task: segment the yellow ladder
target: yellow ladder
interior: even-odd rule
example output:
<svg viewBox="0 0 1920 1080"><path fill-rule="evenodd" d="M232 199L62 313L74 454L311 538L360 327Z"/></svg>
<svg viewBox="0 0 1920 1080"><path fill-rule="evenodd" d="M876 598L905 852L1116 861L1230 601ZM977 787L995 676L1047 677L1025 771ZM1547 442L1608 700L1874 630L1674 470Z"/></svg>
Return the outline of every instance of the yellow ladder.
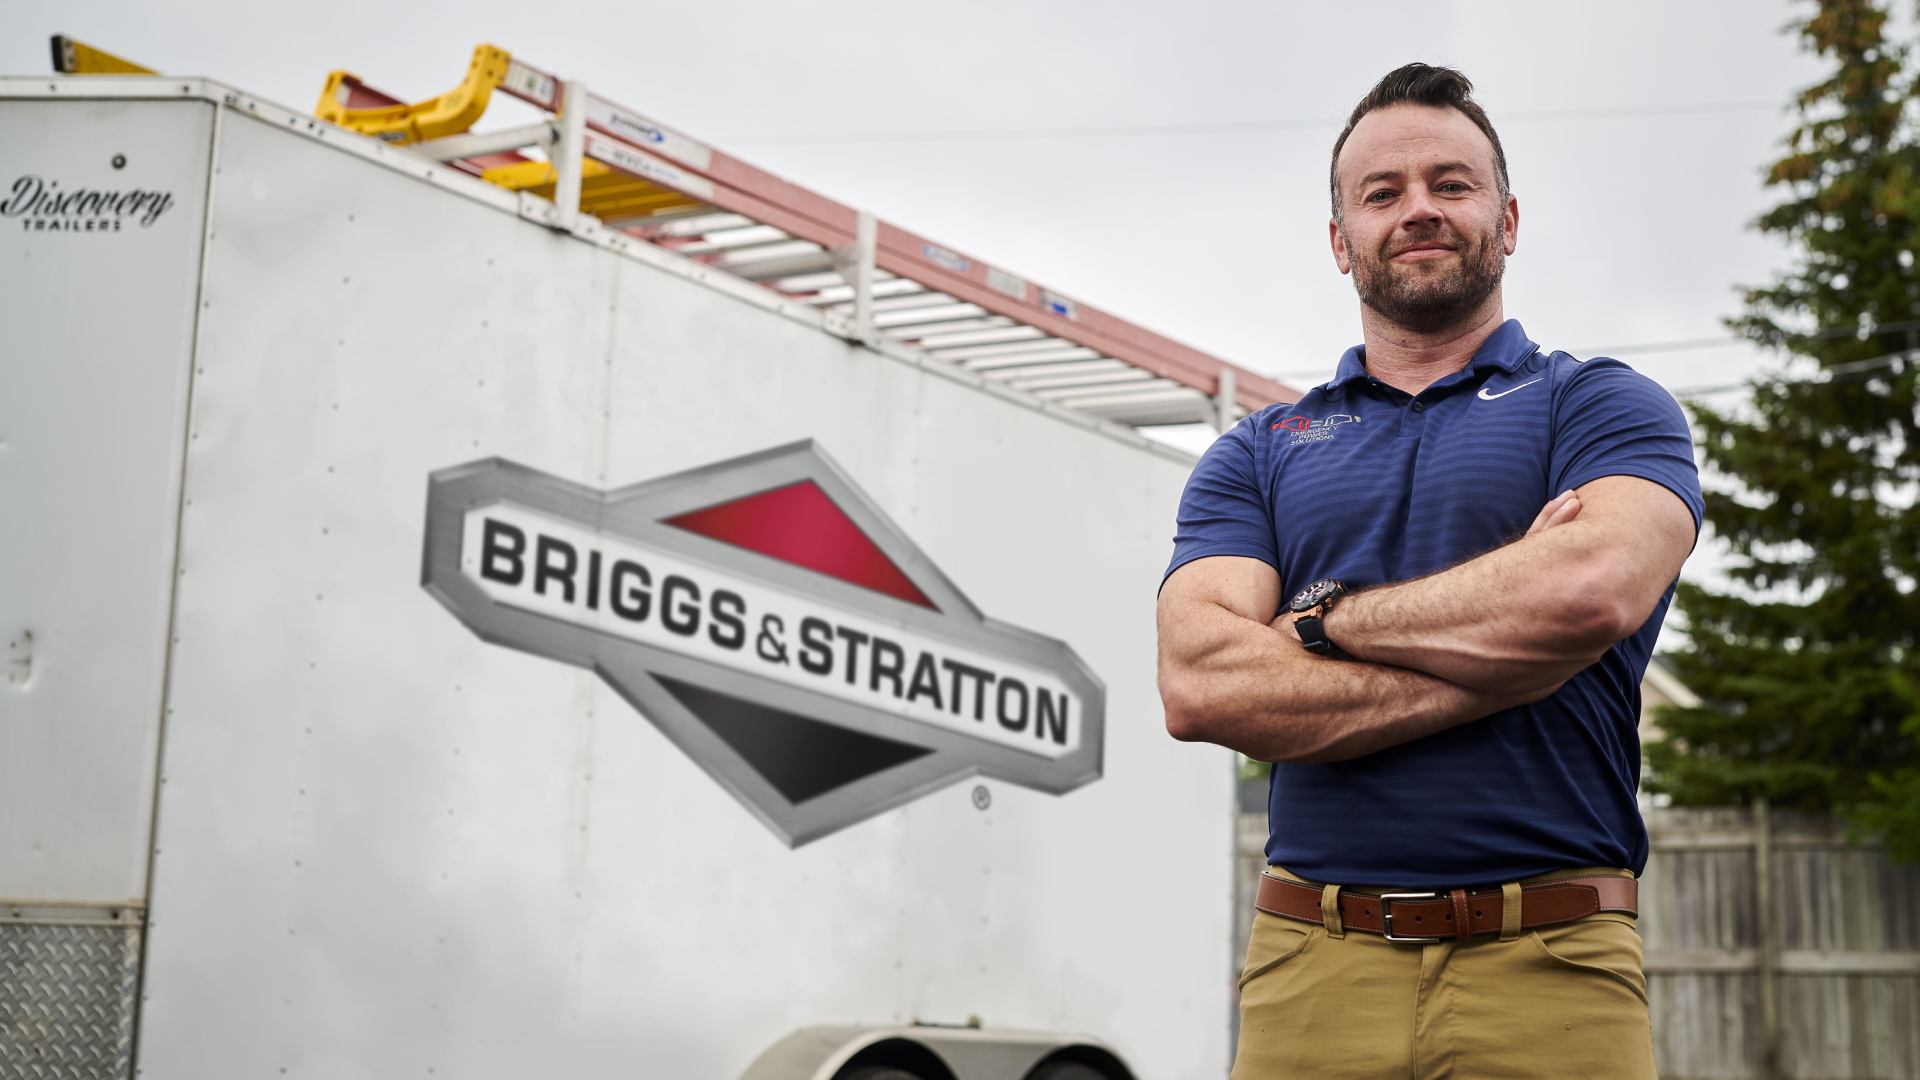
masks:
<svg viewBox="0 0 1920 1080"><path fill-rule="evenodd" d="M54 35L51 40L53 66L56 73L74 75L113 75L117 74L154 75L158 72L62 35Z"/></svg>
<svg viewBox="0 0 1920 1080"><path fill-rule="evenodd" d="M457 88L432 99L408 105L370 88L354 74L340 70L330 72L314 114L322 120L397 144L414 146L467 133L485 112L496 88L558 115L564 112L560 82L545 72L514 60L508 51L485 43L476 48L466 76ZM602 219L633 218L702 207L699 201L617 171L591 158L581 159L579 210ZM553 201L559 178L554 165L513 153L476 154L472 170L488 182ZM470 159L454 159L455 168Z"/></svg>

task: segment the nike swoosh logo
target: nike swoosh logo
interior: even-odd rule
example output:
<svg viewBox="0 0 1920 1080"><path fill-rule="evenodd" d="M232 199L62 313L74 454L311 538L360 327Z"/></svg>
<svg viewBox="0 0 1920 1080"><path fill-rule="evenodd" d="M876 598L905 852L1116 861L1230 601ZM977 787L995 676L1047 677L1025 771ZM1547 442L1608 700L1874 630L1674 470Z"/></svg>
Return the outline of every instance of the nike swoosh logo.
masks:
<svg viewBox="0 0 1920 1080"><path fill-rule="evenodd" d="M1488 387L1482 387L1478 393L1479 399L1491 401L1505 396L1525 387L1541 381L1541 377L1508 389L1499 393L1490 393Z"/></svg>

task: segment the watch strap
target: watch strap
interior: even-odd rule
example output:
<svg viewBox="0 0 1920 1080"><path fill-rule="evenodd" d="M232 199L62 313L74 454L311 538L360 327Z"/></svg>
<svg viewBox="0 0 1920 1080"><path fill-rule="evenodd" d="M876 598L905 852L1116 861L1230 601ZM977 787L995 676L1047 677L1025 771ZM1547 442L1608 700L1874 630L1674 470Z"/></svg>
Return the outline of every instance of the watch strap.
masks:
<svg viewBox="0 0 1920 1080"><path fill-rule="evenodd" d="M1297 616L1294 622L1294 628L1306 651L1331 658L1344 659L1350 658L1326 635L1323 616L1330 605L1321 605Z"/></svg>
<svg viewBox="0 0 1920 1080"><path fill-rule="evenodd" d="M1294 622L1294 627L1306 651L1328 656L1336 648L1325 633L1323 619L1319 613L1300 615Z"/></svg>

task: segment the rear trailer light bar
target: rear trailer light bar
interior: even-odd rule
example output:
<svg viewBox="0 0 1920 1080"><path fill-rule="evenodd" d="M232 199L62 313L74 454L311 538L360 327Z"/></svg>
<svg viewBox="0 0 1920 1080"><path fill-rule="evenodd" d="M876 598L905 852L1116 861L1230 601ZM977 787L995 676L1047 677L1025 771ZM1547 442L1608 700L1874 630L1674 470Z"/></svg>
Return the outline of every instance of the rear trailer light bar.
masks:
<svg viewBox="0 0 1920 1080"><path fill-rule="evenodd" d="M491 45L481 45L461 86L434 99L410 105L379 92L345 71L331 72L316 112L321 119L395 143L509 189L555 201L554 227L568 231L584 213L613 228L839 316L849 339L897 341L1070 408L1133 425L1207 421L1223 430L1238 417L1276 402L1297 400L1299 392L772 175L633 110L588 92L580 80L563 80ZM470 133L495 91L517 98L549 114L542 122L500 132Z"/></svg>

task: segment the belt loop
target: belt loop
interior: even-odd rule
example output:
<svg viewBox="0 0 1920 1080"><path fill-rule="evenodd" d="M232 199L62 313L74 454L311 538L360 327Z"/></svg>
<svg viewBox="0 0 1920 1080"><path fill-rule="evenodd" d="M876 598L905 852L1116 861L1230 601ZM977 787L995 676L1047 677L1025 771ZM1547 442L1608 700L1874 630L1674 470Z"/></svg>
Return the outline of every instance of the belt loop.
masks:
<svg viewBox="0 0 1920 1080"><path fill-rule="evenodd" d="M1465 889L1452 889L1450 893L1456 924L1455 931L1456 939L1462 943L1470 942L1473 932L1471 914Z"/></svg>
<svg viewBox="0 0 1920 1080"><path fill-rule="evenodd" d="M1339 904L1340 885L1328 884L1323 887L1321 901L1322 923L1330 938L1339 939L1344 938L1344 926Z"/></svg>
<svg viewBox="0 0 1920 1080"><path fill-rule="evenodd" d="M1522 886L1515 881L1501 885L1503 899L1501 941L1506 942L1518 940L1522 927Z"/></svg>

